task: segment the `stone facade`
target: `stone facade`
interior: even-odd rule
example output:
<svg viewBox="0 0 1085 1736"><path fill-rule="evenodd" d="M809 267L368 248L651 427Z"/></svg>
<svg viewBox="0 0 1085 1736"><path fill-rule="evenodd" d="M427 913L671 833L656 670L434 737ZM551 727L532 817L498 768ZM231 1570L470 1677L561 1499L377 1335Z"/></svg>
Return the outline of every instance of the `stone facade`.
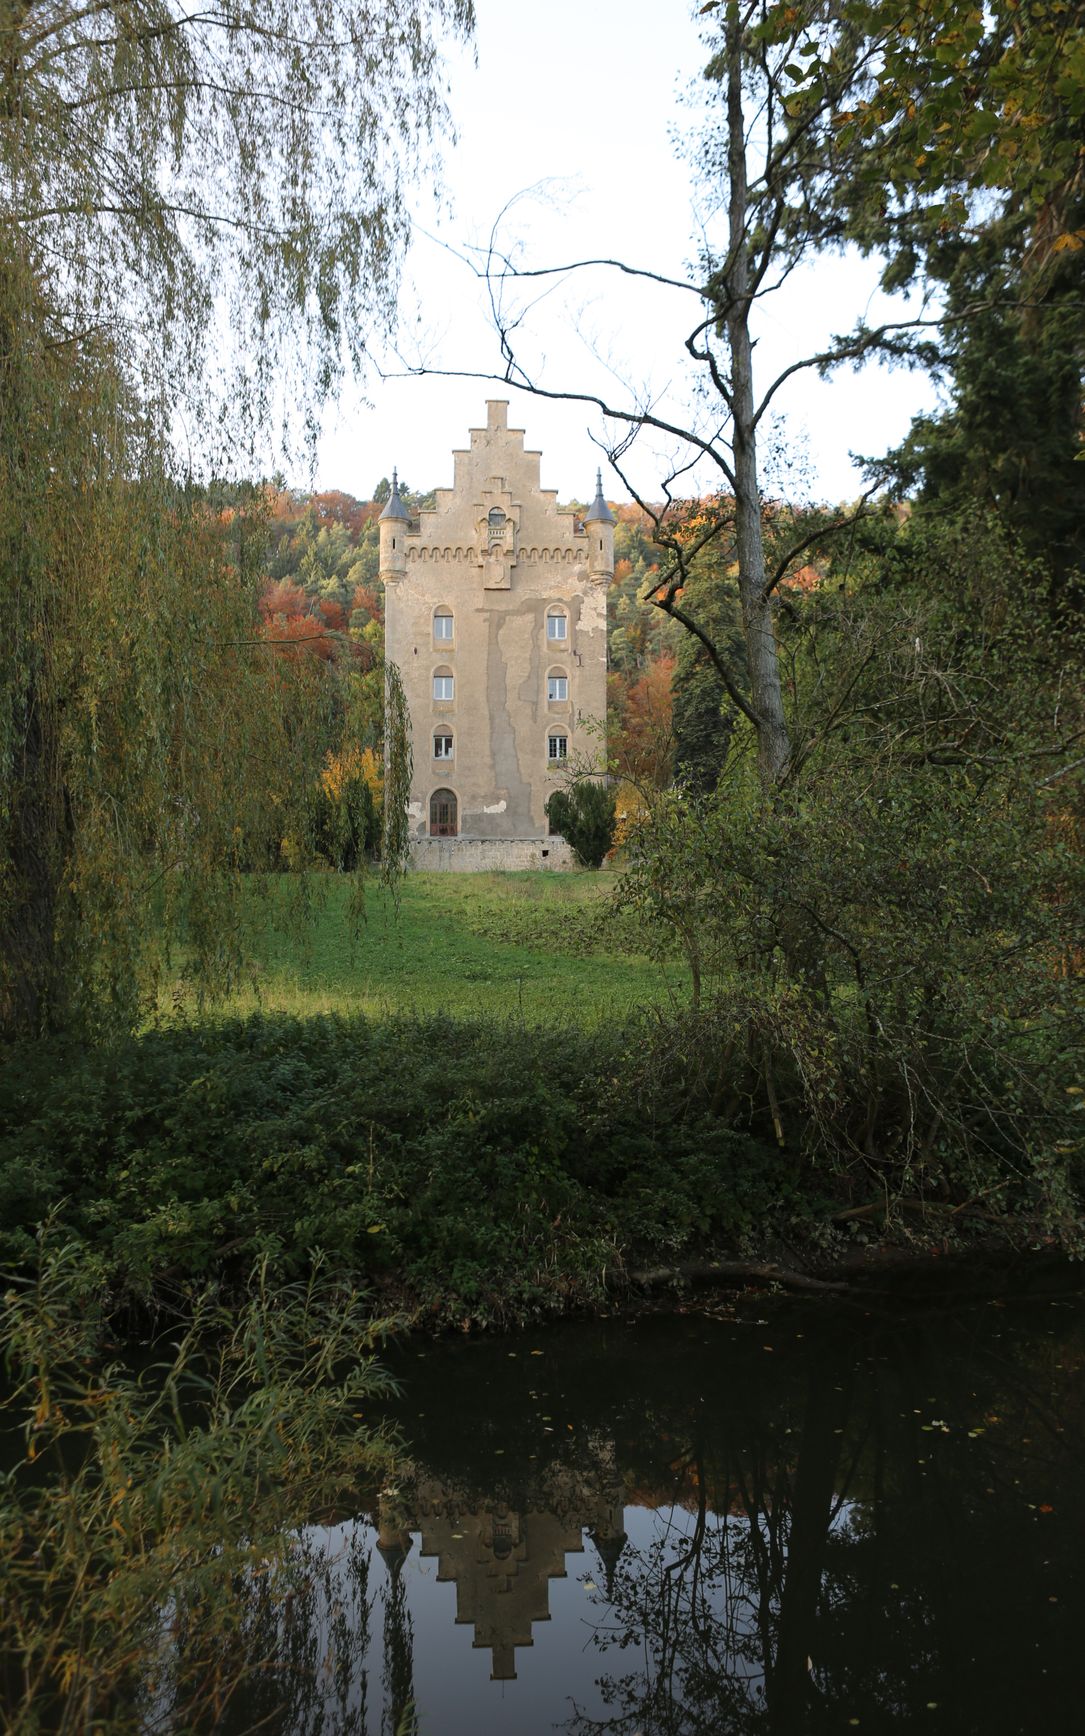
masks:
<svg viewBox="0 0 1085 1736"><path fill-rule="evenodd" d="M557 508L555 491L540 488L540 453L525 450L523 431L507 427L507 402L490 401L485 428L470 430L470 448L454 453L454 487L437 491L435 506L413 527L395 489L380 519L381 574L385 587L386 653L400 670L411 719L415 771L409 812L415 837L450 844L484 839L531 846L495 866L566 866L563 849L542 860L538 841L549 840L545 804L570 764L601 760L606 709L606 598L613 571L613 519L600 492L584 518ZM416 865L459 866L454 846L435 852L429 847L416 852Z"/></svg>
<svg viewBox="0 0 1085 1736"><path fill-rule="evenodd" d="M409 868L420 871L444 871L477 872L538 870L573 870L579 866L571 846L560 836L551 836L541 839L494 839L475 837L440 837L424 836L411 839Z"/></svg>

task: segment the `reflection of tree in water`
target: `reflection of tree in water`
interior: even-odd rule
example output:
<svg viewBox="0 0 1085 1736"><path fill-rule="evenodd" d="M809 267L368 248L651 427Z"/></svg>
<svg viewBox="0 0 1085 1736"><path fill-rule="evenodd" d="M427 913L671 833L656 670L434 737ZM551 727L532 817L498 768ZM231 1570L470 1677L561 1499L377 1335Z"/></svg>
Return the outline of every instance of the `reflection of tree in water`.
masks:
<svg viewBox="0 0 1085 1736"><path fill-rule="evenodd" d="M235 1589L238 1621L225 1632L221 1658L205 1666L223 1684L224 1692L215 1719L204 1727L240 1734L258 1730L280 1736L339 1736L365 1729L367 1688L366 1656L370 1640L370 1615L368 1538L345 1526L332 1544L327 1532L320 1529L291 1538L285 1552L241 1577ZM175 1728L168 1715L157 1721L165 1730Z"/></svg>
<svg viewBox="0 0 1085 1736"><path fill-rule="evenodd" d="M694 1415L675 1406L659 1434L679 1455L671 1459L675 1505L668 1508L664 1478L640 1465L635 1474L642 1500L657 1505L655 1536L646 1544L628 1546L612 1581L612 1599L593 1598L594 1644L605 1663L602 1716L578 1707L564 1728L572 1736L826 1736L857 1720L862 1730L1009 1733L1062 1726L1085 1686L1080 1656L1057 1638L1073 1618L1050 1591L1075 1585L1072 1512L1081 1513L1080 1426L1074 1381L1063 1385L1068 1408L1051 1398L1056 1384L1029 1360L969 1345L969 1360L914 1355L905 1335L889 1355L824 1355L782 1409L772 1392ZM1040 1532L1041 1514L1058 1506L1065 1523Z"/></svg>
<svg viewBox="0 0 1085 1736"><path fill-rule="evenodd" d="M639 1673L605 1675L599 1686L610 1715L600 1719L578 1712L566 1727L573 1732L603 1731L612 1736L720 1736L721 1732L781 1732L802 1730L808 1702L818 1689L807 1662L818 1605L826 1546L834 1516L834 1488L846 1402L844 1389L811 1384L796 1471L774 1465L757 1436L751 1450L730 1453L702 1434L693 1444L680 1468L683 1483L697 1492L694 1513L660 1510L658 1534L646 1548L628 1549L612 1578L610 1608L595 1629L594 1642L601 1651L638 1649L644 1662Z"/></svg>

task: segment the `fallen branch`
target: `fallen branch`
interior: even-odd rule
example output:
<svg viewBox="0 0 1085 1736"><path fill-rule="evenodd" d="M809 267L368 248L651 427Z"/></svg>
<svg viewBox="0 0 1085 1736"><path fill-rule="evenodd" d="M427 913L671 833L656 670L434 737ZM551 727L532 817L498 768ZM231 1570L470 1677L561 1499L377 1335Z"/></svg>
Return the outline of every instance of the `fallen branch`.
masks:
<svg viewBox="0 0 1085 1736"><path fill-rule="evenodd" d="M965 1212L985 1222L1005 1225L1005 1217L982 1209L980 1202L1010 1185L1004 1181L958 1203L905 1196L888 1201L876 1201L848 1208L833 1214L832 1223L839 1224L883 1217L889 1222L894 1212L904 1212L924 1216L932 1212L946 1213L951 1219Z"/></svg>
<svg viewBox="0 0 1085 1736"><path fill-rule="evenodd" d="M943 1242L927 1247L880 1244L844 1249L834 1258L818 1258L824 1276L762 1260L692 1260L628 1274L630 1285L651 1291L676 1282L699 1286L777 1285L784 1290L842 1296L901 1296L900 1281L920 1281L913 1293L920 1295L928 1278L939 1292L954 1287L981 1294L996 1293L1026 1265L1034 1267L1038 1261L1063 1267L1073 1288L1081 1287L1080 1270L1055 1246L1026 1249L1001 1237L988 1237L981 1242L954 1248Z"/></svg>
<svg viewBox="0 0 1085 1736"><path fill-rule="evenodd" d="M746 1261L702 1261L686 1261L674 1266L651 1269L630 1274L630 1281L640 1288L657 1288L676 1281L704 1284L719 1283L771 1283L794 1290L840 1293L848 1288L847 1283L820 1279L778 1265Z"/></svg>

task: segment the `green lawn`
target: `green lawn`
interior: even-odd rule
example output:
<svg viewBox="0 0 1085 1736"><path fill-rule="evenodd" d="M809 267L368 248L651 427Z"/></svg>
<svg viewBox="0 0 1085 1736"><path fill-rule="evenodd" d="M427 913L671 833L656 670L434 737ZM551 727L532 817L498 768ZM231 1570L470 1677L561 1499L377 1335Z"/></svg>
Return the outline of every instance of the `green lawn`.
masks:
<svg viewBox="0 0 1085 1736"><path fill-rule="evenodd" d="M391 896L372 881L366 888L366 919L352 931L349 882L332 875L317 877L313 917L305 932L289 931L277 920L294 888L285 881L274 888L259 939L252 986L230 1002L231 1013L260 1009L300 1015L331 1012L361 1012L374 1016L411 1011L522 1018L529 1023L590 1025L639 1004L686 998L687 976L679 962L654 963L635 950L637 942L620 923L601 924L618 876L606 871L594 873L409 874L403 884L398 919ZM179 998L172 988L163 995L164 1010Z"/></svg>

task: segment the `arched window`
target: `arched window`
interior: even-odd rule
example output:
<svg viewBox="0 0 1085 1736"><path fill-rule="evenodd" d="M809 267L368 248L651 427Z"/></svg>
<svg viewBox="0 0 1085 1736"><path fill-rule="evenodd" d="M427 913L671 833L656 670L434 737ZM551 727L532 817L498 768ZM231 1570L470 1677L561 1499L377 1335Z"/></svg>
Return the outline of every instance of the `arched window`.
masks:
<svg viewBox="0 0 1085 1736"><path fill-rule="evenodd" d="M443 666L434 671L433 682L433 698L435 702L451 702L454 698L454 679L453 672L450 668Z"/></svg>
<svg viewBox="0 0 1085 1736"><path fill-rule="evenodd" d="M438 606L434 613L433 620L433 636L435 643L450 643L454 637L454 619L452 611L444 606Z"/></svg>
<svg viewBox="0 0 1085 1736"><path fill-rule="evenodd" d="M568 736L562 732L552 731L547 737L547 759L550 766L566 761L568 757Z"/></svg>
<svg viewBox="0 0 1085 1736"><path fill-rule="evenodd" d="M496 507L489 510L487 517L488 526L491 531L502 532L506 523L506 515L502 509Z"/></svg>
<svg viewBox="0 0 1085 1736"><path fill-rule="evenodd" d="M563 609L555 607L548 610L547 619L547 640L552 643L566 643L568 638L568 617Z"/></svg>
<svg viewBox="0 0 1085 1736"><path fill-rule="evenodd" d="M438 789L432 794L430 802L430 836L451 837L457 835L457 798L450 789Z"/></svg>
<svg viewBox="0 0 1085 1736"><path fill-rule="evenodd" d="M564 669L556 668L549 671L547 677L547 699L549 703L568 701L568 678Z"/></svg>
<svg viewBox="0 0 1085 1736"><path fill-rule="evenodd" d="M434 732L433 741L433 759L441 761L451 761L454 756L454 739L451 732L443 730Z"/></svg>

